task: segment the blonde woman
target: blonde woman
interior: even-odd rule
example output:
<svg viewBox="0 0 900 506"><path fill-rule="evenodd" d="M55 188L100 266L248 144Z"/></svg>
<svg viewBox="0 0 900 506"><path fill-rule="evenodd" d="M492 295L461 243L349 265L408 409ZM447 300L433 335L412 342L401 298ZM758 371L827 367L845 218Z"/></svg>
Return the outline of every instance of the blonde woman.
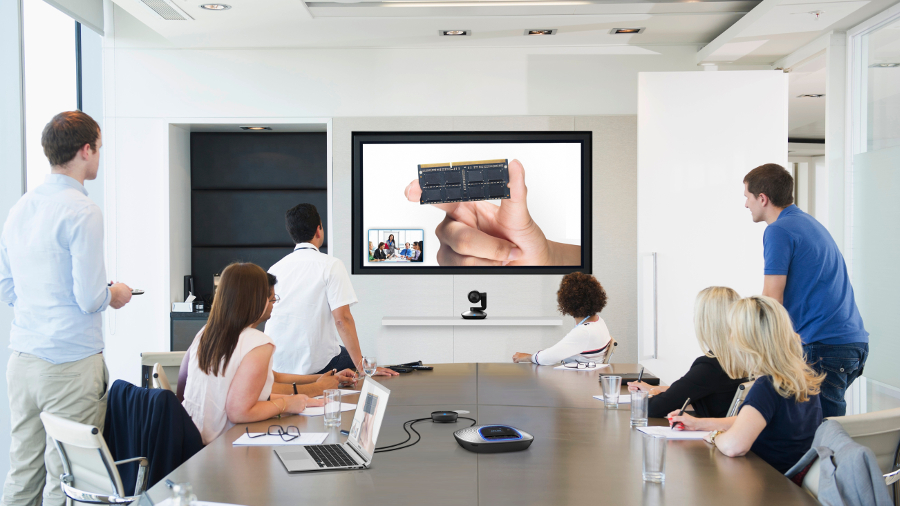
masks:
<svg viewBox="0 0 900 506"><path fill-rule="evenodd" d="M726 287L710 287L701 291L696 297L694 309L694 326L697 340L705 355L696 359L687 373L670 386L652 386L643 382L632 382L628 384L629 391L644 390L651 394L648 413L650 417L660 418L683 406L686 399L690 398L695 412L699 417L725 417L738 386L746 380L743 373L738 377L732 379L725 371L723 362L733 355L723 351L728 348L728 311L733 303L741 298L733 289Z"/></svg>
<svg viewBox="0 0 900 506"><path fill-rule="evenodd" d="M673 425L681 421L685 430L698 430L711 431L705 439L727 456L734 457L745 455L750 450L784 474L811 446L816 430L823 420L819 394L824 375L816 372L805 362L800 337L794 332L791 320L785 308L772 297L754 296L737 301L732 307L729 314L731 352L734 360L723 363L726 373L735 378L746 370L757 378L736 417L720 419L696 418L687 415L677 416L677 411L670 412L669 419Z"/></svg>

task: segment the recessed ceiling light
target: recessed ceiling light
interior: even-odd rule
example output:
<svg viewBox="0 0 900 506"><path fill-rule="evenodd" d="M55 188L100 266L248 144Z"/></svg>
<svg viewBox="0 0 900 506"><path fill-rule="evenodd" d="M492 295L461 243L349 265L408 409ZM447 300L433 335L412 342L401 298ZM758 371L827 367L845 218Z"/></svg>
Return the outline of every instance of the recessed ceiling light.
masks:
<svg viewBox="0 0 900 506"><path fill-rule="evenodd" d="M613 28L609 33L614 35L617 34L639 34L644 32L645 26L640 28Z"/></svg>
<svg viewBox="0 0 900 506"><path fill-rule="evenodd" d="M718 64L714 62L713 62L704 62L699 64L702 66L714 66Z"/></svg>
<svg viewBox="0 0 900 506"><path fill-rule="evenodd" d="M241 126L240 128L243 130L257 131L272 130L272 128L271 127L263 126Z"/></svg>
<svg viewBox="0 0 900 506"><path fill-rule="evenodd" d="M796 97L799 98L821 98L825 96L825 94L803 94Z"/></svg>
<svg viewBox="0 0 900 506"><path fill-rule="evenodd" d="M877 63L870 65L869 68L895 68L900 67L900 63Z"/></svg>
<svg viewBox="0 0 900 506"><path fill-rule="evenodd" d="M552 35L556 35L557 29L526 29L523 35L530 36Z"/></svg>
<svg viewBox="0 0 900 506"><path fill-rule="evenodd" d="M439 30L439 36L470 36L472 32L469 30L464 30L457 29L453 30Z"/></svg>
<svg viewBox="0 0 900 506"><path fill-rule="evenodd" d="M220 11L223 10L227 10L231 8L231 6L226 4L201 4L200 7L207 10L216 10Z"/></svg>

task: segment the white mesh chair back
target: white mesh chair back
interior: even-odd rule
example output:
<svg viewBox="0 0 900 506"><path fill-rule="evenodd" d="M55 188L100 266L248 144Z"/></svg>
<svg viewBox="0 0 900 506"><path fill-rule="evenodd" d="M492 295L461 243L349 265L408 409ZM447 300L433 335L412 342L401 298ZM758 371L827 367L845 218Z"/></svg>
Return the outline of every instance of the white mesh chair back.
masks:
<svg viewBox="0 0 900 506"><path fill-rule="evenodd" d="M751 381L739 385L731 404L727 412L726 417L736 416L747 394L756 380Z"/></svg>
<svg viewBox="0 0 900 506"><path fill-rule="evenodd" d="M98 428L68 420L43 411L40 416L48 435L55 440L62 462L64 472L73 479L67 484L73 488L89 493L123 497L125 496L120 476L104 439Z"/></svg>
<svg viewBox="0 0 900 506"><path fill-rule="evenodd" d="M164 389L176 392L171 386L163 367L160 363L155 363L153 367L151 379L151 387L154 389Z"/></svg>

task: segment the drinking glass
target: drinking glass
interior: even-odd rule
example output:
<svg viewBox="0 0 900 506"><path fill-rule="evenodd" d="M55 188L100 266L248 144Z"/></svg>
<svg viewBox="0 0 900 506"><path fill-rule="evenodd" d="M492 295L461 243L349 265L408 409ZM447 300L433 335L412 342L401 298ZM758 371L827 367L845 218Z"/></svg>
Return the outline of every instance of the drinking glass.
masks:
<svg viewBox="0 0 900 506"><path fill-rule="evenodd" d="M643 480L656 483L663 483L665 480L665 462L667 438L663 435L643 435Z"/></svg>
<svg viewBox="0 0 900 506"><path fill-rule="evenodd" d="M341 425L341 393L339 389L328 389L324 391L324 423L325 427L337 427Z"/></svg>
<svg viewBox="0 0 900 506"><path fill-rule="evenodd" d="M648 391L639 390L631 392L631 418L630 423L631 427L646 427L648 424L649 395Z"/></svg>
<svg viewBox="0 0 900 506"><path fill-rule="evenodd" d="M621 386L622 376L604 375L600 377L600 381L603 392L604 404L606 409L618 409L618 404Z"/></svg>
<svg viewBox="0 0 900 506"><path fill-rule="evenodd" d="M377 360L373 357L363 357L362 366L363 364L363 371L367 377L372 377L375 373L377 369Z"/></svg>
<svg viewBox="0 0 900 506"><path fill-rule="evenodd" d="M172 495L172 506L189 506L192 502L197 501L197 497L193 493L191 483L180 483L171 485Z"/></svg>

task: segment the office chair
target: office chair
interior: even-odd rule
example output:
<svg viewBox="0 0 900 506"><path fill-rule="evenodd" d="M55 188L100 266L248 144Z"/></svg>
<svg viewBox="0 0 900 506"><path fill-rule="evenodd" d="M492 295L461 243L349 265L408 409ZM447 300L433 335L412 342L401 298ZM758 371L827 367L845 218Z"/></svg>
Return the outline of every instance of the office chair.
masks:
<svg viewBox="0 0 900 506"><path fill-rule="evenodd" d="M64 472L60 477L61 488L67 498L67 506L71 506L73 501L100 504L129 504L139 499L139 495L145 490L149 465L148 459L140 457L114 462L102 434L97 427L68 420L43 411L40 416L48 435L53 439L60 456ZM120 475L116 466L132 462L140 462L134 497L125 495Z"/></svg>
<svg viewBox="0 0 900 506"><path fill-rule="evenodd" d="M755 381L755 380L743 383L739 385L731 404L727 412L726 417L736 416L747 394Z"/></svg>
<svg viewBox="0 0 900 506"><path fill-rule="evenodd" d="M855 442L871 449L875 454L886 483L892 490L894 503L900 505L900 408L862 414L828 418L841 424Z"/></svg>
<svg viewBox="0 0 900 506"><path fill-rule="evenodd" d="M169 382L163 367L160 363L155 363L152 370L151 383L151 388L156 389L164 389L174 391Z"/></svg>
<svg viewBox="0 0 900 506"><path fill-rule="evenodd" d="M611 338L611 342L609 344L608 350L605 357L601 363L604 364L609 364L611 357L616 349L618 344L615 339Z"/></svg>

